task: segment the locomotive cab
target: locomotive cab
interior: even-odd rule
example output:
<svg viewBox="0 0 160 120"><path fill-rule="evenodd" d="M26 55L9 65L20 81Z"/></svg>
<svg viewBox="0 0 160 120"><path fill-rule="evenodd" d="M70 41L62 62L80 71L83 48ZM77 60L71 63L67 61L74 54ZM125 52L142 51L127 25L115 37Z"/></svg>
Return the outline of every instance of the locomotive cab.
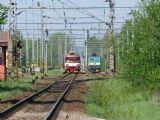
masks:
<svg viewBox="0 0 160 120"><path fill-rule="evenodd" d="M80 71L80 56L79 55L74 53L70 53L70 54L65 56L65 59L64 68L66 72L71 72L69 73L78 72Z"/></svg>

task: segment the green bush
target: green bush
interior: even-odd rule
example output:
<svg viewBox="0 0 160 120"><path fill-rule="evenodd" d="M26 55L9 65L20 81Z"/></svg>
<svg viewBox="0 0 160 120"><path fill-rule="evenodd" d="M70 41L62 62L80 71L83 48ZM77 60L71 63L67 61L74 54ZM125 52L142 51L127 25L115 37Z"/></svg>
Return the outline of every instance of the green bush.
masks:
<svg viewBox="0 0 160 120"><path fill-rule="evenodd" d="M86 100L86 109L88 113L88 114L96 116L105 118L107 120L158 120L160 117L159 113L160 111L160 104L155 100L153 98L148 90L144 91L143 89L138 89L133 87L127 82L123 79L114 78L107 81L108 80L101 82L94 82L91 86L91 90L88 94Z"/></svg>

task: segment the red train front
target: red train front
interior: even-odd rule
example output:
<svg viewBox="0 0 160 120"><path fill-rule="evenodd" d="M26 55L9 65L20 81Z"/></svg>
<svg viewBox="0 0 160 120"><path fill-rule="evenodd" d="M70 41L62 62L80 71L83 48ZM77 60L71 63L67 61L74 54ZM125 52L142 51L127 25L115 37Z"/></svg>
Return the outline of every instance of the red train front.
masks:
<svg viewBox="0 0 160 120"><path fill-rule="evenodd" d="M73 52L69 53L68 55L66 55L64 59L65 59L64 68L66 72L74 73L75 72L79 72L80 70L80 57L77 53Z"/></svg>

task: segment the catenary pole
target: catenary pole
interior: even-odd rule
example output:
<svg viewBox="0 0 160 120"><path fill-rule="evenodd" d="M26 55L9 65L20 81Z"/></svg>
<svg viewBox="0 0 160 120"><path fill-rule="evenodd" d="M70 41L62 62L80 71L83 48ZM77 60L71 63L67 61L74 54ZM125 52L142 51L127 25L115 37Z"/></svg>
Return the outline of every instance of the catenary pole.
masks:
<svg viewBox="0 0 160 120"><path fill-rule="evenodd" d="M110 22L108 23L109 27L109 40L110 44L109 55L109 71L110 75L114 75L115 69L115 60L114 45L114 29L115 15L115 4L114 0L106 0L106 2L109 2L110 12L109 16Z"/></svg>
<svg viewBox="0 0 160 120"><path fill-rule="evenodd" d="M10 5L9 14L8 20L9 26L9 34L8 49L8 63L7 65L8 71L7 71L10 78L11 72L14 66L13 65L14 62L13 49L14 42L16 39L15 35L16 37L16 12L17 8L16 10L17 5L16 0L9 0L9 7Z"/></svg>
<svg viewBox="0 0 160 120"><path fill-rule="evenodd" d="M34 9L33 10L33 20L32 18L33 22L32 20L33 23L33 27L32 25L33 29L32 42L32 62L34 65L35 59L35 54L34 49L35 51L35 44L34 46L35 41L34 43L35 39L34 32ZM34 8L34 2L33 0L32 3L32 7Z"/></svg>

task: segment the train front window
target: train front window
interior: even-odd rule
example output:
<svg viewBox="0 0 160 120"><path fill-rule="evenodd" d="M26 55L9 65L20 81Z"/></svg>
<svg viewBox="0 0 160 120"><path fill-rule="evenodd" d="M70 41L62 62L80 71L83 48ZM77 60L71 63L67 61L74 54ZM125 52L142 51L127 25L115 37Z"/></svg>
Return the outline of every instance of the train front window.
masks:
<svg viewBox="0 0 160 120"><path fill-rule="evenodd" d="M94 62L94 59L90 58L89 61L90 62Z"/></svg>
<svg viewBox="0 0 160 120"><path fill-rule="evenodd" d="M80 62L80 58L78 57L67 57L65 61L68 62Z"/></svg>
<svg viewBox="0 0 160 120"><path fill-rule="evenodd" d="M95 58L95 62L100 62L100 58Z"/></svg>
<svg viewBox="0 0 160 120"><path fill-rule="evenodd" d="M88 59L90 63L96 62L100 62L100 58L98 57L93 57Z"/></svg>

